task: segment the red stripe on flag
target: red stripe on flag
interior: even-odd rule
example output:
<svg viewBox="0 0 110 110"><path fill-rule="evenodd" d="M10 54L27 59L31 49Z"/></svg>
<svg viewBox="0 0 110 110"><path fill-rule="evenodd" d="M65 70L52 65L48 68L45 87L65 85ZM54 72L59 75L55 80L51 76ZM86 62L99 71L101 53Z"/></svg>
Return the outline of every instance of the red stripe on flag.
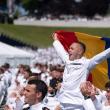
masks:
<svg viewBox="0 0 110 110"><path fill-rule="evenodd" d="M68 50L70 46L73 42L77 42L78 40L74 32L71 32L59 31L54 32L57 33L59 41L61 42L66 51L68 51Z"/></svg>
<svg viewBox="0 0 110 110"><path fill-rule="evenodd" d="M87 79L87 81L90 81L92 83L93 82L92 73L90 73Z"/></svg>

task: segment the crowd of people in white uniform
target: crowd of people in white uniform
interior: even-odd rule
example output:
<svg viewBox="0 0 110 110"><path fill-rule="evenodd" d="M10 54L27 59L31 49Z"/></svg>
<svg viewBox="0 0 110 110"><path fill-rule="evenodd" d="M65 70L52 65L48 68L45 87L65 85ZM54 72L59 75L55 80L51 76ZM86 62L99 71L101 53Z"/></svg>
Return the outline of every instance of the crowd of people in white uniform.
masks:
<svg viewBox="0 0 110 110"><path fill-rule="evenodd" d="M10 64L6 63L0 67L0 109L3 110L110 110L110 82L107 82L105 86L105 90L101 90L93 85L91 82L87 81L86 80L88 76L90 70L102 61L109 57L110 57L110 48L102 52L90 59L86 59L83 55L86 50L86 49L85 45L81 42L73 43L70 47L68 53L65 51L62 45L59 41L56 34L54 34L53 37L54 40L53 45L59 56L61 57L62 61L58 59L57 61L52 64L52 62L51 62L54 57L50 59L49 63L43 59L36 59L36 63L34 61L34 66L20 64L16 69L10 68ZM63 60L63 64L58 64L58 62L62 63ZM37 62L38 60L41 62L39 63ZM42 64L41 61L45 61ZM41 52L40 50L39 53Z"/></svg>
<svg viewBox="0 0 110 110"><path fill-rule="evenodd" d="M24 65L20 64L18 68L14 69L11 69L9 64L7 63L0 67L0 102L1 108L4 108L5 106L5 109L8 110L8 109L6 109L7 106L11 109L9 110L22 110L23 107L25 107L25 103L24 99L25 95L23 94L25 87L26 87L29 80L34 80L32 79L40 80L44 81L48 87L48 93L46 97L44 98L43 102L45 106L46 108L47 106L50 110L54 110L55 108L59 103L57 100L56 96L57 88L58 85L57 84L62 82L62 79L63 67L58 65L56 66L54 66L50 65L49 69L48 66L43 64L38 64L37 62L34 66L34 68L30 68L28 65Z"/></svg>
<svg viewBox="0 0 110 110"><path fill-rule="evenodd" d="M40 79L44 81L47 84L48 88L48 92L46 96L43 101L44 106L51 110L59 110L59 104L60 104L57 98L58 97L56 92L59 90L62 82L62 79L64 67L62 66L59 67L59 65L55 66L50 65L50 67L46 66L48 65L40 64L36 63L34 68L30 69L31 68L27 65L19 65L19 67L13 70L14 69L9 68L9 64L7 63L0 67L0 98L1 110L3 109L10 110L21 110L29 105L25 105L25 101L24 100L25 96L23 94L24 88L26 87L28 80L34 79ZM86 82L81 83L80 88L85 100L84 101L86 102L83 102L84 108L84 110L109 110L110 108L110 81L106 83L105 87L106 89L105 91L97 88L92 84L88 81L84 81ZM10 107L8 108L10 109L6 109L6 106ZM33 70L33 74L32 72Z"/></svg>

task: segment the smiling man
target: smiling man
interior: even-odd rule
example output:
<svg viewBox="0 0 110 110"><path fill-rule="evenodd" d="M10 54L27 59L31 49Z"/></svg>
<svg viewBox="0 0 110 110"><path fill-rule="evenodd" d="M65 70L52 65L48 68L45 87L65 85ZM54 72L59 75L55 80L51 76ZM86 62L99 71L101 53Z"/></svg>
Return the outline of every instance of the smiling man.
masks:
<svg viewBox="0 0 110 110"><path fill-rule="evenodd" d="M43 110L44 106L42 102L47 93L47 86L43 81L39 80L30 80L25 88L24 94L25 98L25 103L29 104L30 105L30 109L28 110Z"/></svg>

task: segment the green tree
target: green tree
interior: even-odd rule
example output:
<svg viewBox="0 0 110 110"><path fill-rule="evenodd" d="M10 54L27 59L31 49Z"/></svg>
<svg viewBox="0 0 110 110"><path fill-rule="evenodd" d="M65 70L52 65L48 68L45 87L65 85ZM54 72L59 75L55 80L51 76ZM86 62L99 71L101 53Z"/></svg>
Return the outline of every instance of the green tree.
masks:
<svg viewBox="0 0 110 110"><path fill-rule="evenodd" d="M109 0L21 0L22 3L24 7L28 10L31 15L42 16L47 14L51 14L53 16L58 16L62 14L66 14L66 15L70 14L75 15L73 14L78 14L83 16L92 17L96 14L105 15L107 12L109 5Z"/></svg>

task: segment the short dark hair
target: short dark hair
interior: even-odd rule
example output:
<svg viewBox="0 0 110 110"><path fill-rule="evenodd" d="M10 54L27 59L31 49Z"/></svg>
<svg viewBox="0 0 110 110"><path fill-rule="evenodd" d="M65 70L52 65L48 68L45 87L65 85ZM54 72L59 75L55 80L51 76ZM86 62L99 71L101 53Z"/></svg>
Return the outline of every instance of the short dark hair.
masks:
<svg viewBox="0 0 110 110"><path fill-rule="evenodd" d="M110 88L110 81L108 81L105 85L106 90L108 88Z"/></svg>
<svg viewBox="0 0 110 110"><path fill-rule="evenodd" d="M10 68L10 64L8 63L6 63L2 66L6 69L9 69Z"/></svg>
<svg viewBox="0 0 110 110"><path fill-rule="evenodd" d="M28 72L30 77L31 75L32 77L32 73L30 68L29 65L24 65L24 71Z"/></svg>
<svg viewBox="0 0 110 110"><path fill-rule="evenodd" d="M83 50L83 53L85 53L86 49L86 45L82 42L79 41L78 44L80 44Z"/></svg>
<svg viewBox="0 0 110 110"><path fill-rule="evenodd" d="M36 85L36 91L43 93L42 94L42 99L41 97L42 101L46 95L47 94L48 88L45 82L41 80L37 79L33 79L31 80L30 81L29 79L28 84L32 84Z"/></svg>

